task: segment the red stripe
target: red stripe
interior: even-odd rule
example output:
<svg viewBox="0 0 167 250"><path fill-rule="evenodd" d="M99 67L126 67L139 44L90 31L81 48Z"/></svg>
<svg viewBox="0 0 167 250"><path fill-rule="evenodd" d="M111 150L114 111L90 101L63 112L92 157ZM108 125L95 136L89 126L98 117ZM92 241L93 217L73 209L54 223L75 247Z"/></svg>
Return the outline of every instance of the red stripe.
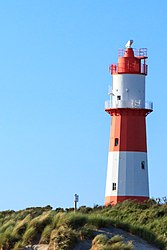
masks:
<svg viewBox="0 0 167 250"><path fill-rule="evenodd" d="M109 112L112 117L111 131L110 134L110 144L109 151L118 151L147 152L146 135L146 123L145 118L147 111L143 109L139 110L140 109L114 109ZM115 145L115 139L118 138L118 145Z"/></svg>
<svg viewBox="0 0 167 250"><path fill-rule="evenodd" d="M106 197L105 198L105 206L112 205L114 205L120 202L122 202L126 200L136 200L138 202L144 202L144 201L149 199L149 197L141 196L108 196Z"/></svg>

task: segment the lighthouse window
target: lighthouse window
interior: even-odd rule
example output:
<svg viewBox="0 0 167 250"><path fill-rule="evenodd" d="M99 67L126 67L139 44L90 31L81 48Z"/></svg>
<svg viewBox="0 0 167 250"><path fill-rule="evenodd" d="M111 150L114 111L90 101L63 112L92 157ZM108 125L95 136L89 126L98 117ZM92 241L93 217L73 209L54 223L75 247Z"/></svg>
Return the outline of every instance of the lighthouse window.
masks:
<svg viewBox="0 0 167 250"><path fill-rule="evenodd" d="M112 183L112 190L116 190L116 183Z"/></svg>
<svg viewBox="0 0 167 250"><path fill-rule="evenodd" d="M145 162L143 160L141 163L141 168L144 169L145 169Z"/></svg>
<svg viewBox="0 0 167 250"><path fill-rule="evenodd" d="M119 96L121 95L117 96L117 100L121 100L121 96Z"/></svg>
<svg viewBox="0 0 167 250"><path fill-rule="evenodd" d="M119 140L118 138L115 138L115 146L118 146Z"/></svg>

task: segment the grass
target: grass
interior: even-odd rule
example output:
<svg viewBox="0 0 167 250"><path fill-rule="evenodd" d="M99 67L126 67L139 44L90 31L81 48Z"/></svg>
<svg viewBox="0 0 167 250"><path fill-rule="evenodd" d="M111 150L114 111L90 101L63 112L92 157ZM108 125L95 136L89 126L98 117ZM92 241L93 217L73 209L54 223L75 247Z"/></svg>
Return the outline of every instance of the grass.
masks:
<svg viewBox="0 0 167 250"><path fill-rule="evenodd" d="M49 249L47 250L63 250L68 249L70 250L74 246L77 241L77 235L71 228L66 225L63 225L59 227L59 228L52 231L50 240Z"/></svg>
<svg viewBox="0 0 167 250"><path fill-rule="evenodd" d="M134 248L133 244L130 241L125 243L123 237L122 237L118 235L113 236L111 239L106 236L107 235L101 234L99 235L98 235L93 239L92 244L91 250L133 250Z"/></svg>
<svg viewBox="0 0 167 250"><path fill-rule="evenodd" d="M106 216L111 219L114 226L118 227L137 235L151 243L152 243L163 249L167 246L167 241L166 237L167 229L167 204L160 205L152 203L150 204L146 203L140 204L130 201L126 201L117 205L111 209L107 210L106 208L106 212L103 212L103 216Z"/></svg>
<svg viewBox="0 0 167 250"><path fill-rule="evenodd" d="M157 204L154 200L150 200L141 204L136 203L133 201L127 201L120 203L113 207L109 206L109 207L96 206L93 208L89 208L82 206L76 213L71 209L65 209L59 208L54 210L49 206L43 208L39 207L35 208L28 208L17 212L8 210L6 211L0 212L0 248L7 250L10 249L18 250L27 245L40 243L45 244L49 244L49 250L62 249L66 250L71 249L73 245L75 245L77 241L91 239L96 245L97 249L103 247L102 249L127 249L133 249L130 241L126 246L120 236L109 239L104 236L99 236L96 238L94 233L96 229L113 226L118 227L130 232L140 237L157 246L161 249L167 249L167 204ZM107 242L102 245L102 242L97 245L97 241L101 240Z"/></svg>
<svg viewBox="0 0 167 250"><path fill-rule="evenodd" d="M53 229L52 225L47 225L44 229L41 235L40 242L38 243L43 244L49 244L50 240L50 236Z"/></svg>

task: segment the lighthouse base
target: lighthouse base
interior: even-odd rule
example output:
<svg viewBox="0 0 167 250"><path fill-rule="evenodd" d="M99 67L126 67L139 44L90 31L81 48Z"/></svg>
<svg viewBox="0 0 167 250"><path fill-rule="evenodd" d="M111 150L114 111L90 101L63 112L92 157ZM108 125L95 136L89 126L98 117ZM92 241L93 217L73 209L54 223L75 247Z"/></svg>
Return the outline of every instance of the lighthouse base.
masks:
<svg viewBox="0 0 167 250"><path fill-rule="evenodd" d="M105 206L111 205L115 205L120 202L122 202L126 200L135 200L137 202L144 202L144 201L149 199L149 197L139 196L108 196L106 197L105 198Z"/></svg>

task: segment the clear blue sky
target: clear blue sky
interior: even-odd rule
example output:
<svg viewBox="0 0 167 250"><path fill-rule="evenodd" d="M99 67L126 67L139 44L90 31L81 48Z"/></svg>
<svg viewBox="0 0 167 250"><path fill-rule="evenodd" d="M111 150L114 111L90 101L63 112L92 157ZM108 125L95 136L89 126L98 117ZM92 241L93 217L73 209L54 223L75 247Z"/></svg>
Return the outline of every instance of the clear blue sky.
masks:
<svg viewBox="0 0 167 250"><path fill-rule="evenodd" d="M147 127L149 162L150 197L162 197L167 195L167 166L166 162L167 132L166 104L167 80L167 36L166 32L167 16L167 1L161 1L102 0L26 0L7 0L0 3L0 141L0 210L11 209L17 210L32 206L43 206L49 204L54 207L73 207L73 194L78 193L80 197L79 206L86 205L103 204L104 200L108 150L110 118L108 114L104 112L104 101L108 98L107 93L108 87L111 83L111 77L108 71L108 65L117 61L117 54L118 48L123 48L128 39L133 39L135 48L147 47L149 58L149 74L147 78L147 100L154 101L154 112L147 117Z"/></svg>

